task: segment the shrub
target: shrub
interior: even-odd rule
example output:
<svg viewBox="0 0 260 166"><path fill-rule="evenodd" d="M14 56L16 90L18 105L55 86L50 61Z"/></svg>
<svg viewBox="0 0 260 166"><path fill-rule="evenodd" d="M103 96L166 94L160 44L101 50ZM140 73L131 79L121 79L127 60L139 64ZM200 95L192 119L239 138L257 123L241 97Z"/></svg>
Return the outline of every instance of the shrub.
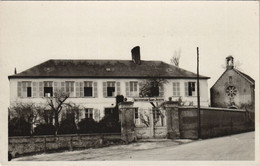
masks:
<svg viewBox="0 0 260 166"><path fill-rule="evenodd" d="M51 124L39 124L34 130L34 135L54 135L55 133L55 126Z"/></svg>
<svg viewBox="0 0 260 166"><path fill-rule="evenodd" d="M10 120L8 126L8 135L11 136L27 136L31 135L31 124L27 122L22 118L14 118Z"/></svg>
<svg viewBox="0 0 260 166"><path fill-rule="evenodd" d="M121 130L121 126L118 119L114 116L112 114L110 115L106 115L99 123L100 128L100 132L107 133L120 132Z"/></svg>
<svg viewBox="0 0 260 166"><path fill-rule="evenodd" d="M77 127L75 122L69 119L64 119L66 120L62 120L59 128L57 133L60 134L73 134L77 133Z"/></svg>
<svg viewBox="0 0 260 166"><path fill-rule="evenodd" d="M99 131L99 127L98 123L91 118L84 118L86 119L82 119L78 124L78 128L79 128L78 132L81 134L92 133L98 133Z"/></svg>

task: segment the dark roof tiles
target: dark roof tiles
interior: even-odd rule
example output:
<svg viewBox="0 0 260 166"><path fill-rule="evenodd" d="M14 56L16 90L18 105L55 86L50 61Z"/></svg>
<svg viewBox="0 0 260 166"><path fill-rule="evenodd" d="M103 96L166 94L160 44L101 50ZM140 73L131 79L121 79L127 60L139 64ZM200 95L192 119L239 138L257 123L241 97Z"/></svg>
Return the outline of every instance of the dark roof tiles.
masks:
<svg viewBox="0 0 260 166"><path fill-rule="evenodd" d="M141 65L137 65L130 60L49 60L22 72L15 75L8 76L10 78L49 78L90 78L139 78L152 77L175 78L196 78L196 74L191 72L160 61L141 61ZM199 75L201 79L209 79L209 77Z"/></svg>

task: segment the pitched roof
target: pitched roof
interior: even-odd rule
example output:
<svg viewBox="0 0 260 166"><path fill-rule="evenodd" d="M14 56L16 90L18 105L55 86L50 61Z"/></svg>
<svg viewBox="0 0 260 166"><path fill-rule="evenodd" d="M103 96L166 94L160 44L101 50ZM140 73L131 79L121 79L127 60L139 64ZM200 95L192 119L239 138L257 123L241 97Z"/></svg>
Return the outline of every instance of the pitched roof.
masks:
<svg viewBox="0 0 260 166"><path fill-rule="evenodd" d="M244 80L246 80L253 85L255 84L255 80L248 75L234 68L230 70L233 70L244 78L246 79ZM211 88L213 88L222 77L229 69L226 69L214 84Z"/></svg>
<svg viewBox="0 0 260 166"><path fill-rule="evenodd" d="M248 81L252 84L255 84L255 80L248 75L236 69L234 69L235 71L241 75Z"/></svg>
<svg viewBox="0 0 260 166"><path fill-rule="evenodd" d="M188 71L160 61L146 61L142 60L140 65L134 63L130 60L49 60L22 72L8 77L9 79L12 78L147 78L151 77L172 78L196 78L196 74L192 72ZM199 75L201 79L209 79L209 77Z"/></svg>

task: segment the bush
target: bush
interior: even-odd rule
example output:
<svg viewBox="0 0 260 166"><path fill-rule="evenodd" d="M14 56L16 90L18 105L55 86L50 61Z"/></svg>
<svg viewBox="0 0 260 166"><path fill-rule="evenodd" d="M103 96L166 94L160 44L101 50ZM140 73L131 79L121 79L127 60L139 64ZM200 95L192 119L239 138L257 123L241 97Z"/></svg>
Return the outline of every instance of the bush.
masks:
<svg viewBox="0 0 260 166"><path fill-rule="evenodd" d="M73 121L69 119L64 119L66 120L62 120L59 128L57 133L60 134L73 134L77 133L77 127L74 121Z"/></svg>
<svg viewBox="0 0 260 166"><path fill-rule="evenodd" d="M34 135L55 135L55 126L54 126L51 124L39 124L34 130Z"/></svg>
<svg viewBox="0 0 260 166"><path fill-rule="evenodd" d="M82 120L78 123L78 128L79 128L78 132L81 134L92 133L98 133L99 131L99 127L98 123L91 118L86 118Z"/></svg>
<svg viewBox="0 0 260 166"><path fill-rule="evenodd" d="M31 127L30 123L26 122L23 118L14 118L10 120L8 126L8 135L11 136L30 136L31 134Z"/></svg>
<svg viewBox="0 0 260 166"><path fill-rule="evenodd" d="M104 133L108 133L119 132L121 131L121 126L118 119L114 116L112 114L110 115L106 115L99 123L100 128L100 132Z"/></svg>

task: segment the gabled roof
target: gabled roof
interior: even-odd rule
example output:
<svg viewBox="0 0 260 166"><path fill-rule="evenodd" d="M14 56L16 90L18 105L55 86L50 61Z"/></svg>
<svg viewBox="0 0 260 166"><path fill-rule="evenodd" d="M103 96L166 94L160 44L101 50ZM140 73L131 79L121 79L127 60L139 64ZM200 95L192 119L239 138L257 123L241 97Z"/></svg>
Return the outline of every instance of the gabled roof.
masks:
<svg viewBox="0 0 260 166"><path fill-rule="evenodd" d="M147 78L151 77L172 78L182 78L186 79L191 78L196 78L196 74L192 72L188 71L160 61L146 61L142 60L140 65L136 64L130 60L49 60L22 72L8 77L9 79L14 78ZM200 79L209 79L209 77L203 76L200 75Z"/></svg>
<svg viewBox="0 0 260 166"><path fill-rule="evenodd" d="M241 77L243 77L249 82L252 84L255 84L255 80L248 75L236 69L234 69L235 71L241 75L243 76Z"/></svg>
<svg viewBox="0 0 260 166"><path fill-rule="evenodd" d="M255 84L255 80L248 75L234 68L229 70L233 70L241 76L251 84L254 85ZM229 69L226 69L214 84L211 88L213 88L222 77Z"/></svg>

